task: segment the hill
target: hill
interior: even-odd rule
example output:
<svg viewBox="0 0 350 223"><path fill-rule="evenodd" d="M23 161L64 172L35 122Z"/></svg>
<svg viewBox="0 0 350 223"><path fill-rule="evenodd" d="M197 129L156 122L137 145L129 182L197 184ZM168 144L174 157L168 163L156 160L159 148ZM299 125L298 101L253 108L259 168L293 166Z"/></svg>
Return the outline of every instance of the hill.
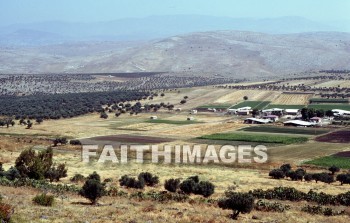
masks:
<svg viewBox="0 0 350 223"><path fill-rule="evenodd" d="M244 77L250 76L267 77L313 70L330 69L350 69L350 33L325 32L291 34L270 34L236 31L217 31L213 32L201 32L175 36L159 40L144 42L84 42L33 47L3 47L0 56L1 66L0 73L22 73L69 72L73 73L88 72L125 72L158 71L173 72L222 74L227 76Z"/></svg>

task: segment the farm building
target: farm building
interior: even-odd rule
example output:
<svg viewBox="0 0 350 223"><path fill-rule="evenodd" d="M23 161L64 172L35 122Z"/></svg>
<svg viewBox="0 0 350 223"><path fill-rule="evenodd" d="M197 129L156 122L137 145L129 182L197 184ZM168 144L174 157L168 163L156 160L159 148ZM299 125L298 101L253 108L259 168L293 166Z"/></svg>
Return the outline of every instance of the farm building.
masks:
<svg viewBox="0 0 350 223"><path fill-rule="evenodd" d="M335 117L336 116L349 116L350 115L350 111L338 109L332 109L332 111Z"/></svg>
<svg viewBox="0 0 350 223"><path fill-rule="evenodd" d="M199 112L196 110L192 110L191 109L190 114L197 114Z"/></svg>
<svg viewBox="0 0 350 223"><path fill-rule="evenodd" d="M153 120L157 119L157 116L152 116L149 118Z"/></svg>
<svg viewBox="0 0 350 223"><path fill-rule="evenodd" d="M298 109L285 109L285 114L288 115L294 115L295 116L299 114L300 112L300 110Z"/></svg>
<svg viewBox="0 0 350 223"><path fill-rule="evenodd" d="M284 122L284 125L287 126L294 126L305 127L309 127L314 125L314 123L304 121L300 120L292 120Z"/></svg>
<svg viewBox="0 0 350 223"><path fill-rule="evenodd" d="M318 117L314 117L310 119L311 122L316 123L322 123L322 118Z"/></svg>
<svg viewBox="0 0 350 223"><path fill-rule="evenodd" d="M279 120L279 117L276 115L266 115L262 117L264 118L262 119L272 120L270 121L275 122Z"/></svg>
<svg viewBox="0 0 350 223"><path fill-rule="evenodd" d="M249 115L251 111L252 110L239 110L235 112L237 113L235 114L240 115Z"/></svg>
<svg viewBox="0 0 350 223"><path fill-rule="evenodd" d="M208 111L212 112L216 112L216 109L214 108L208 108Z"/></svg>
<svg viewBox="0 0 350 223"><path fill-rule="evenodd" d="M244 124L265 124L270 122L269 120L265 119L249 118L248 118L244 120Z"/></svg>

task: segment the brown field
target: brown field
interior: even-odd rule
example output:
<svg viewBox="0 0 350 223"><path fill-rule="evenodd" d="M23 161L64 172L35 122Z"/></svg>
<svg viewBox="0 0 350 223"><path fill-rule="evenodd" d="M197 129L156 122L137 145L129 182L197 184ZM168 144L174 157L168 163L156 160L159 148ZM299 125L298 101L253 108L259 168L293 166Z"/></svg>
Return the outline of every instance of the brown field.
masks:
<svg viewBox="0 0 350 223"><path fill-rule="evenodd" d="M242 101L244 96L248 96L248 99L254 101L269 101L273 100L279 96L281 92L273 91L252 90L234 90L233 93L231 89L231 92L226 95L215 100L215 103L228 103L235 104Z"/></svg>
<svg viewBox="0 0 350 223"><path fill-rule="evenodd" d="M332 132L325 135L320 136L316 138L316 141L323 142L340 143L350 143L350 130L342 130L340 131Z"/></svg>
<svg viewBox="0 0 350 223"><path fill-rule="evenodd" d="M271 104L275 104L292 105L306 105L309 103L309 99L314 95L312 94L280 94L279 97L274 100L273 100Z"/></svg>

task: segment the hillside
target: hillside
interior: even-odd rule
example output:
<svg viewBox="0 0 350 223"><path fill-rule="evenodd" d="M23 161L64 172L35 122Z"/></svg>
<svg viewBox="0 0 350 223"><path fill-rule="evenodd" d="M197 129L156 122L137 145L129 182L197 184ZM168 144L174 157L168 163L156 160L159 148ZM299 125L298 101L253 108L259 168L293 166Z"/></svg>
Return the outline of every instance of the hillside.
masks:
<svg viewBox="0 0 350 223"><path fill-rule="evenodd" d="M87 72L127 72L156 71L198 73L210 73L241 77L246 75L263 77L302 72L311 70L332 69L350 69L350 34L344 33L326 32L294 34L269 34L235 31L218 31L210 32L194 33L145 42L99 42L95 43L87 42L64 44L57 45L25 48L2 48L0 56L1 65L0 69L1 73Z"/></svg>

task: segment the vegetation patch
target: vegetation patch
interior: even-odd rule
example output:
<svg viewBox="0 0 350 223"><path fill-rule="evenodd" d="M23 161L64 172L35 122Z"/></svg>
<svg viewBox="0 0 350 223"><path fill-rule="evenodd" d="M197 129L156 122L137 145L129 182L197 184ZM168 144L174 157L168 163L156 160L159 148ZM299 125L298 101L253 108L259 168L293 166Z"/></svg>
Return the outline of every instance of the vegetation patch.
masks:
<svg viewBox="0 0 350 223"><path fill-rule="evenodd" d="M317 135L324 134L329 132L329 130L312 128L312 129L292 128L288 128L269 126L250 126L252 127L248 127L238 130L240 131L253 132L257 132L276 133L297 134L312 135Z"/></svg>
<svg viewBox="0 0 350 223"><path fill-rule="evenodd" d="M346 110L350 110L350 105L348 104L311 104L307 106L309 107L307 108L313 108L319 110L321 109L327 111L325 110L339 109Z"/></svg>
<svg viewBox="0 0 350 223"><path fill-rule="evenodd" d="M341 157L334 155L330 155L332 156L327 156L318 158L305 162L305 164L310 164L319 166L323 166L328 167L334 165L340 168L349 169L350 167L350 157Z"/></svg>
<svg viewBox="0 0 350 223"><path fill-rule="evenodd" d="M238 104L231 107L229 108L235 109L243 107L251 107L253 109L263 109L269 105L270 103L270 101L245 101L243 102L242 102Z"/></svg>
<svg viewBox="0 0 350 223"><path fill-rule="evenodd" d="M263 134L250 134L238 132L233 132L235 133L218 133L210 135L205 135L198 138L203 139L218 140L237 141L254 142L269 143L288 144L299 143L303 143L307 141L309 139L306 137L301 137L285 136L281 135Z"/></svg>
<svg viewBox="0 0 350 223"><path fill-rule="evenodd" d="M218 109L226 109L230 107L232 105L230 104L209 104L207 105L203 105L198 107L198 108L203 109L213 108Z"/></svg>
<svg viewBox="0 0 350 223"><path fill-rule="evenodd" d="M349 103L349 100L348 99L338 98L312 98L308 101L311 103L347 103L345 104Z"/></svg>
<svg viewBox="0 0 350 223"><path fill-rule="evenodd" d="M321 142L341 143L350 143L350 130L342 130L340 131L332 132L328 134L317 137L315 140Z"/></svg>
<svg viewBox="0 0 350 223"><path fill-rule="evenodd" d="M154 119L152 120L148 120L145 122L150 123L158 123L165 124L182 125L186 125L190 124L203 123L201 122L200 122L192 120L170 120L158 119Z"/></svg>

